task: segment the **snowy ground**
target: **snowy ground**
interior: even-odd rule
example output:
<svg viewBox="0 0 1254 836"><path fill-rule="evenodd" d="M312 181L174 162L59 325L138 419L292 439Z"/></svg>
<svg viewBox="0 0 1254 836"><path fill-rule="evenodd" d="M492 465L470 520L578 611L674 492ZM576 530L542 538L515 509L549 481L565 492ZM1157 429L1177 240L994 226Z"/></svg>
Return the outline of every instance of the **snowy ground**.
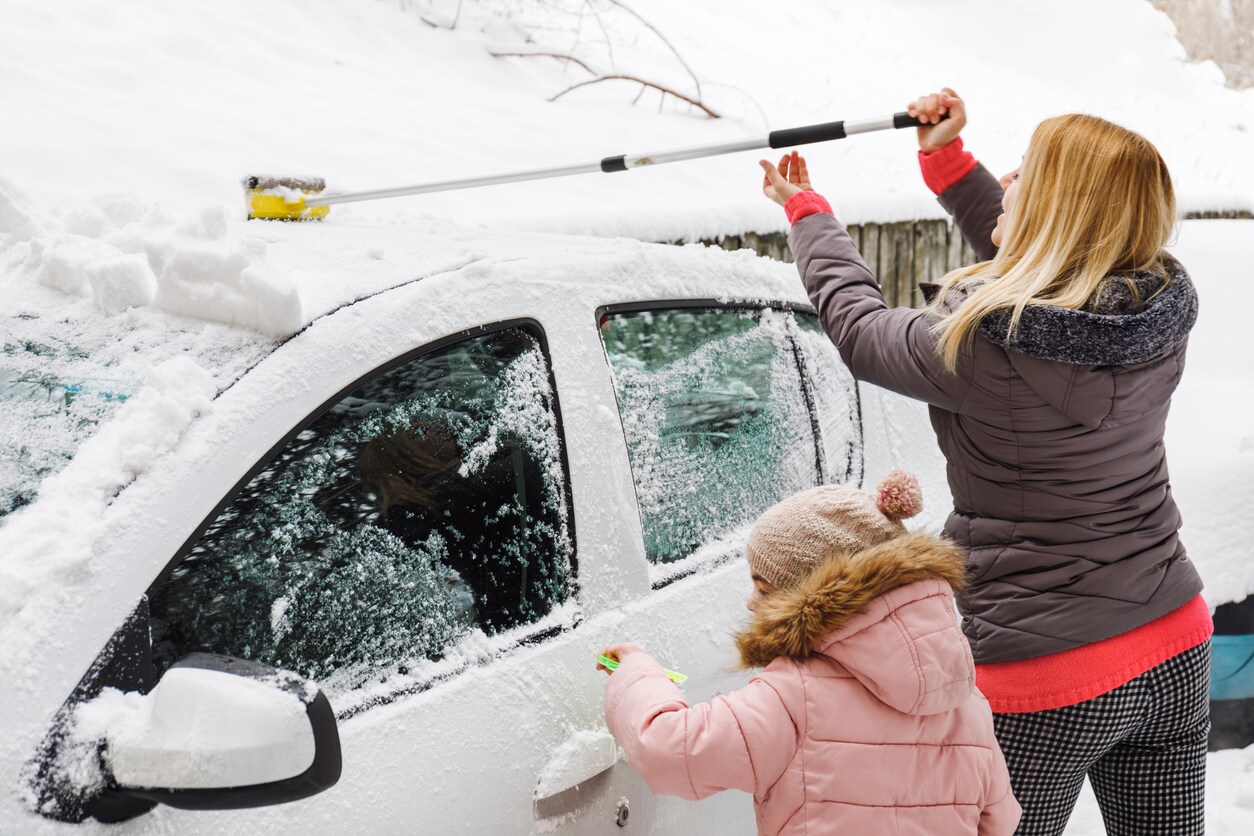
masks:
<svg viewBox="0 0 1254 836"><path fill-rule="evenodd" d="M334 189L361 189L585 161L612 154L721 141L799 124L886 114L941 83L957 87L970 102L969 146L994 169L1013 166L1039 118L1073 109L1099 113L1145 132L1165 152L1186 210L1254 209L1254 92L1225 89L1213 65L1188 64L1167 20L1142 0L935 4L912 0L871 3L796 2L779 11L754 0L676 3L640 0L632 6L660 28L704 83L705 100L727 117L712 121L649 93L634 107L635 87L605 83L545 101L584 77L577 69L546 58L493 58L487 51L525 47L516 27L467 14L453 30L424 24L421 15L447 24L456 3L391 0L223 0L187 3L0 0L0 103L0 269L39 279L40 287L82 297L74 312L108 324L102 312L159 327L172 344L193 355L208 343L236 346L239 363L307 320L326 300L294 278L268 271L265 249L225 233L225 218L243 213L238 177L255 172L324 174ZM1203 307L1169 428L1173 482L1185 519L1184 538L1205 575L1211 604L1237 600L1254 591L1254 569L1242 525L1254 494L1254 436L1245 417L1254 412L1254 354L1245 342L1240 299L1254 275L1245 252L1252 221L1187 223L1175 250L1197 279ZM325 234L341 236L361 264L384 258L349 228L374 221L405 229L447 227L450 218L469 225L673 240L782 228L782 214L759 195L755 153L608 176L600 175L334 209ZM817 184L850 222L939 216L939 207L918 181L909 131L838 142L810 153ZM1210 755L1209 833L1249 833L1254 823L1253 748ZM617 43L617 58L631 70L692 93L689 76L664 46L639 27ZM1087 789L1068 834L1102 833L1096 806ZM199 316L255 330L190 331L166 313ZM574 36L556 30L537 46L570 49ZM127 475L148 460L114 463ZM589 55L596 36L577 37Z"/></svg>

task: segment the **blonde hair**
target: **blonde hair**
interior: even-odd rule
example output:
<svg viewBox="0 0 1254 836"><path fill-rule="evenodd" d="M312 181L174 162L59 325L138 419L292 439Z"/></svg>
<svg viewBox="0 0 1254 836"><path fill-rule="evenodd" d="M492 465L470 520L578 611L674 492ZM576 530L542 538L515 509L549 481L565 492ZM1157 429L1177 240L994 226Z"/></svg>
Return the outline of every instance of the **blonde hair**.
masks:
<svg viewBox="0 0 1254 836"><path fill-rule="evenodd" d="M1106 276L1123 274L1135 298L1136 288L1126 274L1136 271L1153 271L1170 278L1162 263L1163 249L1173 233L1177 217L1175 197L1168 169L1155 147L1141 135L1093 115L1072 114L1044 120L1035 130L1021 166L1016 198L1007 215L1001 247L994 259L946 274L931 308L942 315L935 328L944 365L952 373L956 368L958 355L984 317L998 310L1010 310L1009 334L1013 336L1025 309L1034 304L1080 309L1092 301ZM943 307L952 290L970 292L954 311Z"/></svg>

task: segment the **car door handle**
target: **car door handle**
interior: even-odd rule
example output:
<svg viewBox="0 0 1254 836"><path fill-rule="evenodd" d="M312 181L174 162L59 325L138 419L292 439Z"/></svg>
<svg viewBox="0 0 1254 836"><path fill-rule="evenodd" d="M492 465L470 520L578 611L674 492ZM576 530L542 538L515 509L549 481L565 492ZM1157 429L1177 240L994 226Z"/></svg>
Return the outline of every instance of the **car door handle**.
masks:
<svg viewBox="0 0 1254 836"><path fill-rule="evenodd" d="M576 788L612 768L620 758L618 745L606 729L579 731L554 750L539 777L534 796L538 806L560 794Z"/></svg>

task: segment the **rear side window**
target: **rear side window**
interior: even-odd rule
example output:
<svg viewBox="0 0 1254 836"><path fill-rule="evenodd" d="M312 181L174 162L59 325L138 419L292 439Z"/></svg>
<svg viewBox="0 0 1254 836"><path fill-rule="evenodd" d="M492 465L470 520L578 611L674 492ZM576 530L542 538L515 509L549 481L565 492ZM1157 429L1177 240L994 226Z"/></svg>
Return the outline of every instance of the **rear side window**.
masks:
<svg viewBox="0 0 1254 836"><path fill-rule="evenodd" d="M244 657L318 678L330 692L343 691L438 658L476 630L490 636L536 624L570 596L573 550L566 476L549 369L536 331L514 328L472 338L418 357L371 378L327 409L290 441L231 500L152 597L154 660L159 673L187 652L208 651Z"/></svg>
<svg viewBox="0 0 1254 836"><path fill-rule="evenodd" d="M712 544L716 548L735 532L743 533L763 510L792 493L826 481L855 482L860 479L861 435L857 420L856 385L838 380L843 369L834 351L807 356L797 318L791 312L766 309L680 310L613 312L600 318L601 334L612 372L639 504L648 559L655 565L674 564ZM822 415L811 376L821 364L826 375L820 385L838 387L826 394ZM654 571L655 580L668 574Z"/></svg>

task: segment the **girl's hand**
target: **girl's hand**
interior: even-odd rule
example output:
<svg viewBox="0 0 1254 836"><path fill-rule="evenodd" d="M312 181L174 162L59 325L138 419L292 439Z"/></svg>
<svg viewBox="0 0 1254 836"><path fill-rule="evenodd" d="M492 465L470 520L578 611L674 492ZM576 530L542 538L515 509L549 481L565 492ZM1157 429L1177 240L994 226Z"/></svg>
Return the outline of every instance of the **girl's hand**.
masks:
<svg viewBox="0 0 1254 836"><path fill-rule="evenodd" d="M763 192L770 199L782 206L792 197L801 191L812 190L805 159L798 152L794 151L783 156L779 162L778 169L766 160L760 160L760 165L764 170Z"/></svg>
<svg viewBox="0 0 1254 836"><path fill-rule="evenodd" d="M601 654L620 662L628 655L639 652L644 652L640 646L630 643L624 643L609 646L600 651ZM600 671L605 671L608 675L613 672L598 662L596 669Z"/></svg>
<svg viewBox="0 0 1254 836"><path fill-rule="evenodd" d="M951 88L945 87L938 93L923 96L907 106L907 112L924 124L917 129L917 134L920 150L930 154L940 150L957 138L967 121L963 100ZM942 119L947 114L949 119Z"/></svg>

